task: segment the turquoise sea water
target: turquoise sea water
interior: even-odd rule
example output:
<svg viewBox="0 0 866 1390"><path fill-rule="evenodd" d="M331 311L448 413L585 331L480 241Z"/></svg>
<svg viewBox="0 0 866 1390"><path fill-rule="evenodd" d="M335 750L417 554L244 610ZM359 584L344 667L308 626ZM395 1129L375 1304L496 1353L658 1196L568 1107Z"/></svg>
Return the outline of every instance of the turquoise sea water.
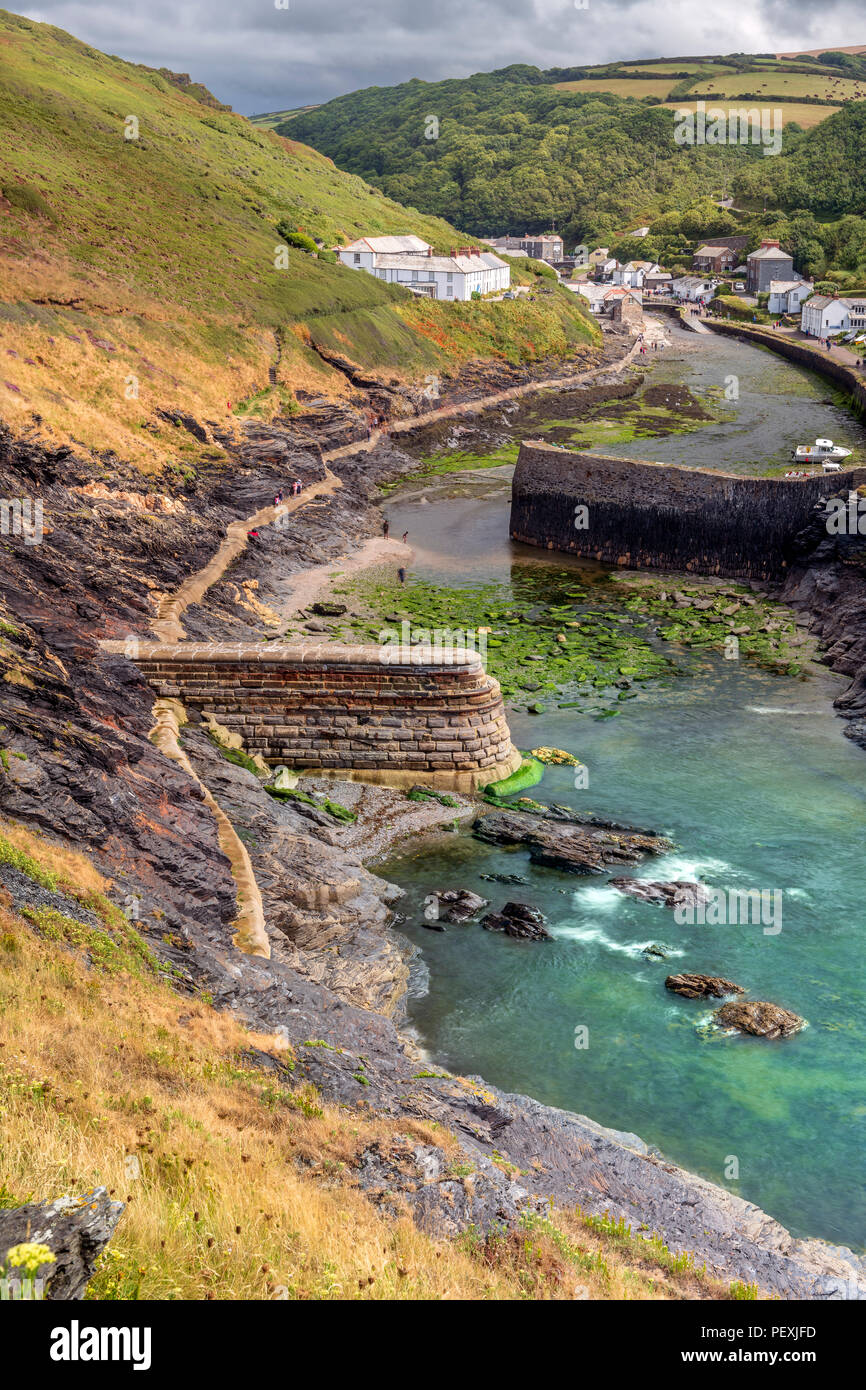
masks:
<svg viewBox="0 0 866 1390"><path fill-rule="evenodd" d="M676 850L625 872L657 879L700 877L715 888L781 890L782 930L768 936L759 925L679 926L669 910L634 901L607 886L608 874L583 878L530 866L526 852L481 844L466 831L397 854L380 871L406 889L404 931L418 949L409 1019L433 1058L450 1067L636 1133L670 1158L755 1202L795 1231L858 1246L866 1243L866 1077L862 1063L866 1038L866 895L863 848L866 831L866 754L846 739L830 702L845 683L825 672L803 682L702 654L691 677L644 688L617 718L597 721L573 709L510 715L517 746L555 745L573 751L589 767L589 788L575 789L572 769L551 767L532 795L666 833ZM488 474L472 490L453 480L389 505L392 533L408 529L416 551L413 572L447 586L488 578L508 582L526 565L548 567L553 593L569 561L508 542L507 476ZM720 1033L708 1026L712 1007L665 991L664 976L683 969L723 975L805 1017L809 1026L793 1039L773 1043ZM547 914L554 942L518 943L470 924L434 934L423 927L423 898L435 887L480 891L497 909L510 899L535 903ZM520 874L527 883L511 887L483 879L489 873ZM641 951L652 941L669 950L667 961L648 960ZM588 1048L575 1049L575 1029L588 1028Z"/></svg>

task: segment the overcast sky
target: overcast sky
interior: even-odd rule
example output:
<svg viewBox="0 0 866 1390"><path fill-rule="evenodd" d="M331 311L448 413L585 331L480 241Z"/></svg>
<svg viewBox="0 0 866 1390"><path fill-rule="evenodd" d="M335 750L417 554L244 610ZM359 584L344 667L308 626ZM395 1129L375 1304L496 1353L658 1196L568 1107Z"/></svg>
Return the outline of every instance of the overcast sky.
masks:
<svg viewBox="0 0 866 1390"><path fill-rule="evenodd" d="M43 0L37 7L21 10L27 17L59 26L96 47L132 61L186 71L239 111L249 114L317 102L370 85L389 85L416 77L432 81L524 62L544 67L594 63L616 59L734 51L765 52L866 43L866 18L861 0L757 0L739 6L699 4L694 0ZM15 0L3 1L16 10Z"/></svg>

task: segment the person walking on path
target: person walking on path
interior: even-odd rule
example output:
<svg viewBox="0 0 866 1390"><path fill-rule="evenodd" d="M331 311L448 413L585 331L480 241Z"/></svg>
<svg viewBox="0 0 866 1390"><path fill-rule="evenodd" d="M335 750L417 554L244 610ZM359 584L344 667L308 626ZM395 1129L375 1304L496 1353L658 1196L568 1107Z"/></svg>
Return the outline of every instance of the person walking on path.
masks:
<svg viewBox="0 0 866 1390"><path fill-rule="evenodd" d="M386 517L383 521L383 536L386 540L389 538L390 526L389 520Z"/></svg>

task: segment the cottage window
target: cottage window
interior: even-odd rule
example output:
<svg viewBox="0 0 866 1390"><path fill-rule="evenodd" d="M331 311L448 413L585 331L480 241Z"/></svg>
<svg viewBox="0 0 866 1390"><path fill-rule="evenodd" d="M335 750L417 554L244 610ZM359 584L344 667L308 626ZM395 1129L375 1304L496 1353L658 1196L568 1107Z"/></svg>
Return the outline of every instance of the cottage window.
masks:
<svg viewBox="0 0 866 1390"><path fill-rule="evenodd" d="M360 253L355 252L353 258L355 264L360 264L361 258Z"/></svg>

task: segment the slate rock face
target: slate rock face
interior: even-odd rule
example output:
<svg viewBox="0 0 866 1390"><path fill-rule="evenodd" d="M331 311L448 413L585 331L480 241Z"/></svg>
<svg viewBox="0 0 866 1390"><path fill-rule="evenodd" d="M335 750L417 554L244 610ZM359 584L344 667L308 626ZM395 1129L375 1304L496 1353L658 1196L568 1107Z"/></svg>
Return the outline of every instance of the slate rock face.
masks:
<svg viewBox="0 0 866 1390"><path fill-rule="evenodd" d="M724 978L687 972L668 976L664 983L667 989L686 998L716 997L721 998L727 995L744 993L742 987Z"/></svg>
<svg viewBox="0 0 866 1390"><path fill-rule="evenodd" d="M4 1259L8 1249L22 1243L45 1244L57 1259L40 1267L35 1276L47 1280L46 1298L50 1300L81 1300L94 1271L96 1260L113 1235L125 1204L109 1200L105 1187L98 1187L79 1196L64 1196L50 1202L37 1203L0 1211L0 1262Z"/></svg>
<svg viewBox="0 0 866 1390"><path fill-rule="evenodd" d="M545 1203L505 1173L484 1154L475 1149L461 1148L454 1157L431 1145L420 1144L399 1137L373 1143L360 1157L355 1173L357 1182L375 1204L398 1211L403 1203L407 1203L418 1226L433 1237L453 1237L470 1226L484 1233L517 1223L523 1210L542 1211Z"/></svg>
<svg viewBox="0 0 866 1390"><path fill-rule="evenodd" d="M735 1028L744 1033L773 1040L778 1038L792 1036L804 1026L805 1020L792 1011L767 1001L744 1001L736 1000L723 1005L714 1015L715 1021L725 1028Z"/></svg>

